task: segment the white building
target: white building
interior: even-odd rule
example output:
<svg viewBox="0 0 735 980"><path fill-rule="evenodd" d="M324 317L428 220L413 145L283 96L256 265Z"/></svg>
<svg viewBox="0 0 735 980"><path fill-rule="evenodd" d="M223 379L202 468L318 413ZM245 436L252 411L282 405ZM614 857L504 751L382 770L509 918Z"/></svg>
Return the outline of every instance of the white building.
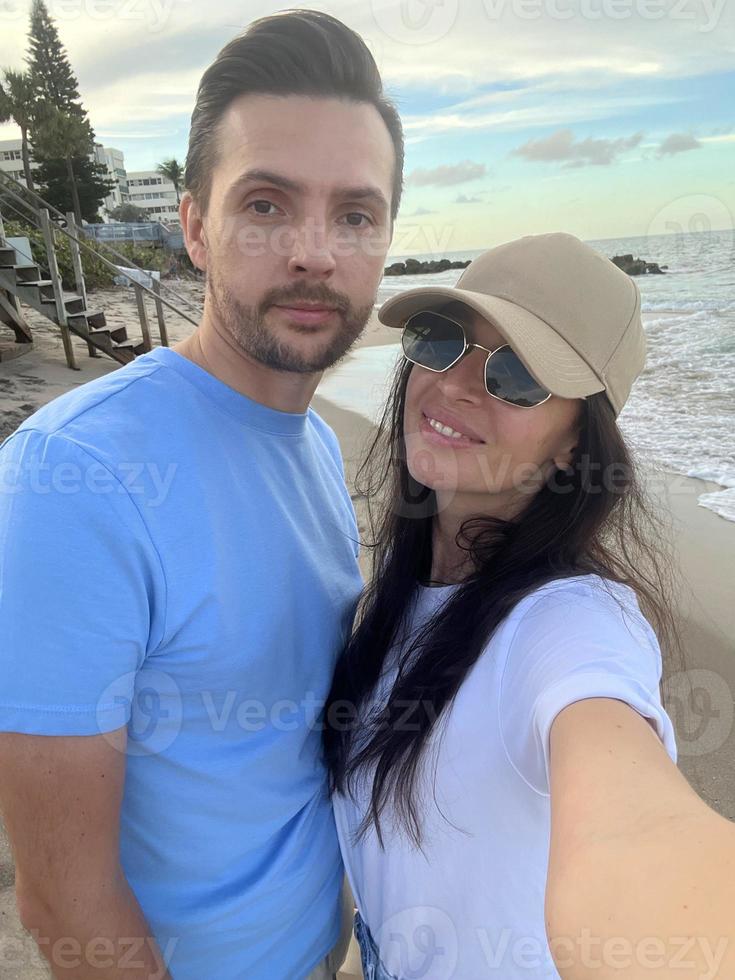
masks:
<svg viewBox="0 0 735 980"><path fill-rule="evenodd" d="M103 218L107 218L107 212L128 201L127 175L125 169L122 151L95 143L93 152L89 158L106 167L108 173L116 182L109 196L105 198L101 213ZM18 139L0 141L0 170L25 185L25 180L22 162L22 141ZM32 171L38 168L33 159L32 147L29 146L30 163Z"/></svg>
<svg viewBox="0 0 735 980"><path fill-rule="evenodd" d="M13 140L4 140L0 141L0 170L7 174L11 177L25 184L25 182L22 159L22 143L21 139L15 139ZM31 168L33 169L37 166L33 161L31 153Z"/></svg>
<svg viewBox="0 0 735 980"><path fill-rule="evenodd" d="M103 219L109 221L109 212L123 204L129 203L145 211L150 221L179 222L177 193L173 184L155 171L126 172L123 151L96 143L91 159L106 167L108 174L115 182L115 186L105 200L100 212ZM24 184L20 139L0 141L0 169ZM30 152L32 170L37 166L33 160L31 147Z"/></svg>
<svg viewBox="0 0 735 980"><path fill-rule="evenodd" d="M106 167L109 176L115 180L115 186L104 200L104 210L108 212L128 201L128 180L124 162L124 155L122 151L95 143L94 148L94 161Z"/></svg>
<svg viewBox="0 0 735 980"><path fill-rule="evenodd" d="M155 171L132 171L128 173L128 199L129 203L146 211L150 221L179 222L179 216L177 194L173 183L162 176Z"/></svg>

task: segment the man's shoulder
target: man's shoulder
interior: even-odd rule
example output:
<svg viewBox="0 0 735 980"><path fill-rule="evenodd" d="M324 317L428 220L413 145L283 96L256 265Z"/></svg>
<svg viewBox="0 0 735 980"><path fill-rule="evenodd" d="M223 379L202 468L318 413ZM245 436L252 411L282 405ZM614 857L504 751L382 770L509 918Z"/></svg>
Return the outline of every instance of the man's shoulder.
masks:
<svg viewBox="0 0 735 980"><path fill-rule="evenodd" d="M335 432L321 416L311 407L308 413L311 426L315 433L328 449L331 454L341 458L341 453L339 441Z"/></svg>
<svg viewBox="0 0 735 980"><path fill-rule="evenodd" d="M98 446L108 443L123 445L128 441L137 439L141 430L149 430L156 425L155 405L160 403L170 381L168 373L162 383L153 383L163 366L154 359L143 356L132 363L75 387L45 404L24 420L7 441L35 432L41 437L60 436L82 445Z"/></svg>

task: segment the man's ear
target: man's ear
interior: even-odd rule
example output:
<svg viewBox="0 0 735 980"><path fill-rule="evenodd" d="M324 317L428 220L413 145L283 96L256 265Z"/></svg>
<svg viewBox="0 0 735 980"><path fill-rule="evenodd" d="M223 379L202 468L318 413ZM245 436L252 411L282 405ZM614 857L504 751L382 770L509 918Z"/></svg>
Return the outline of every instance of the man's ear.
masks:
<svg viewBox="0 0 735 980"><path fill-rule="evenodd" d="M185 191L182 196L179 207L179 214L186 248L193 265L202 271L206 271L207 265L207 244L203 224L203 219L197 202L189 191Z"/></svg>

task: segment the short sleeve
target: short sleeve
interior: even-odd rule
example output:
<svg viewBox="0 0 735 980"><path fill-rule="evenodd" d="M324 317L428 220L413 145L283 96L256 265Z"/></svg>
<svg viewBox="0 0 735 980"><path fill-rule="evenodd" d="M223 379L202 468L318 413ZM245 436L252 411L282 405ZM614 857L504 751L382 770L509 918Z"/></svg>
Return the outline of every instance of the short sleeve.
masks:
<svg viewBox="0 0 735 980"><path fill-rule="evenodd" d="M527 783L540 794L549 794L549 735L556 715L571 703L588 698L600 697L620 699L652 722L670 758L677 763L677 749L673 725L662 704L659 691L662 668L661 652L654 632L643 615L631 588L612 583L623 603L600 587L570 581L569 585L553 588L534 600L523 613L510 640L501 682L499 708L501 734L509 761Z"/></svg>
<svg viewBox="0 0 735 980"><path fill-rule="evenodd" d="M136 674L150 649L152 618L165 586L159 560L137 507L119 480L85 450L62 435L20 429L0 446L0 730L43 735L94 735L123 726L129 721Z"/></svg>
<svg viewBox="0 0 735 980"><path fill-rule="evenodd" d="M353 502L345 482L345 472L343 456L339 440L335 432L317 413L312 410L311 414L320 436L338 470L341 489L352 529L351 537L355 558L360 559L360 535L358 522Z"/></svg>

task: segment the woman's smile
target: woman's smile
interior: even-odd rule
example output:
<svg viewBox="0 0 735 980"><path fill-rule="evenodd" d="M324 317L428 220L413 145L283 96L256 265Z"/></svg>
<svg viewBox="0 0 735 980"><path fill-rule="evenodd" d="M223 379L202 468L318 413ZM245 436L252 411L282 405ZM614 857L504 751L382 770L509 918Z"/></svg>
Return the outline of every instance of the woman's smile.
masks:
<svg viewBox="0 0 735 980"><path fill-rule="evenodd" d="M420 417L419 432L424 440L438 446L446 446L456 450L484 444L484 440L473 438L464 432L450 425L439 417L422 412Z"/></svg>

